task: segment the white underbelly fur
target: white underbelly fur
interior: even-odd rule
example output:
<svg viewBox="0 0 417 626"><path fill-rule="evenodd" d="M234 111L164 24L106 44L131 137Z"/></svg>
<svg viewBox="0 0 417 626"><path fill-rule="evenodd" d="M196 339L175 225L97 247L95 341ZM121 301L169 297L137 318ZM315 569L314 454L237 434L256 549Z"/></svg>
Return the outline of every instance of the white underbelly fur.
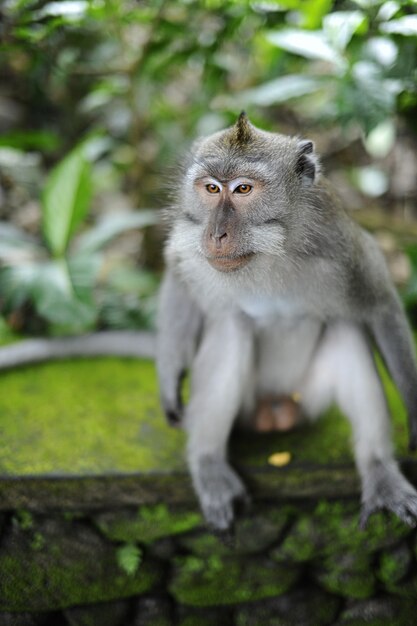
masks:
<svg viewBox="0 0 417 626"><path fill-rule="evenodd" d="M298 391L313 357L323 325L321 321L311 318L290 318L282 317L269 320L269 324L260 326L257 335L258 346L255 370L257 393L261 396L273 393L278 394L291 394Z"/></svg>

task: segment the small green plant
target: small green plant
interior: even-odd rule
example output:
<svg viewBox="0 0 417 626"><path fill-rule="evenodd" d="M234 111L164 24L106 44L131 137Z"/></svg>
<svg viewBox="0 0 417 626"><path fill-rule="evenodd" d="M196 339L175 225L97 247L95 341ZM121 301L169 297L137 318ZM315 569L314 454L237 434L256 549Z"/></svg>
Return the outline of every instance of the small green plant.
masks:
<svg viewBox="0 0 417 626"><path fill-rule="evenodd" d="M28 302L32 305L40 318L50 324L55 332L79 332L93 328L99 316L99 305L95 295L95 291L103 261L103 248L117 236L131 229L144 227L157 222L157 213L149 210L137 212L111 215L76 236L87 216L92 196L92 167L87 157L85 144L81 144L66 156L52 171L47 179L41 199L42 225L41 237L37 240L9 223L0 223L0 289L2 296L1 304L4 315L20 309Z"/></svg>
<svg viewBox="0 0 417 626"><path fill-rule="evenodd" d="M25 531L33 529L34 521L31 512L23 509L16 512L13 518L14 522L20 527L20 529Z"/></svg>
<svg viewBox="0 0 417 626"><path fill-rule="evenodd" d="M132 543L127 543L117 549L116 556L117 562L119 566L124 572L130 576L133 576L137 572L139 567L142 560L142 552L138 546Z"/></svg>

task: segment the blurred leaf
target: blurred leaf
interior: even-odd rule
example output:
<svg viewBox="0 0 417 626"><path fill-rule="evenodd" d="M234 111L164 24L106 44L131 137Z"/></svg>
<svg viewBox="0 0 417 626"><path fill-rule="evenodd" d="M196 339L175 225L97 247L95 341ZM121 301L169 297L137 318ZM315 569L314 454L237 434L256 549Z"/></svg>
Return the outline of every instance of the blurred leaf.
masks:
<svg viewBox="0 0 417 626"><path fill-rule="evenodd" d="M355 183L362 193L371 197L377 197L383 195L389 189L389 182L386 174L379 168L372 166L367 166L365 167L355 168L353 174Z"/></svg>
<svg viewBox="0 0 417 626"><path fill-rule="evenodd" d="M34 149L48 152L56 150L61 143L59 137L55 133L48 131L26 130L28 131L14 131L7 133L3 133L0 137L0 146L12 147L21 150L30 150Z"/></svg>
<svg viewBox="0 0 417 626"><path fill-rule="evenodd" d="M333 5L333 0L311 0L308 2L299 2L299 9L303 16L303 26L308 29L314 29L319 27L322 22L322 18L326 15Z"/></svg>
<svg viewBox="0 0 417 626"><path fill-rule="evenodd" d="M314 59L326 61L332 65L344 66L345 62L336 49L329 43L324 34L320 31L306 31L294 29L285 29L267 33L266 37L269 42L275 46L285 50L302 56L309 59Z"/></svg>
<svg viewBox="0 0 417 626"><path fill-rule="evenodd" d="M394 41L388 37L373 37L365 44L364 51L365 53L376 61L382 66L390 67L396 61L398 54L398 48Z"/></svg>
<svg viewBox="0 0 417 626"><path fill-rule="evenodd" d="M77 147L62 161L58 165L51 173L46 184L42 199L43 232L52 253L56 258L64 254L72 235L87 213L91 197L91 168L83 153L82 148Z"/></svg>
<svg viewBox="0 0 417 626"><path fill-rule="evenodd" d="M122 546L117 549L116 556L117 562L119 566L124 572L130 576L133 576L137 571L139 567L142 560L142 552L138 546L134 544L130 543Z"/></svg>
<svg viewBox="0 0 417 626"><path fill-rule="evenodd" d="M40 256L41 249L36 239L11 224L4 222L0 222L0 260L7 264L12 264Z"/></svg>
<svg viewBox="0 0 417 626"><path fill-rule="evenodd" d="M82 297L75 291L70 271L64 262L57 261L46 263L39 267L38 275L32 286L32 294L38 313L53 324L70 328L74 330L85 330L92 327L97 317L96 307L92 300L91 289Z"/></svg>
<svg viewBox="0 0 417 626"><path fill-rule="evenodd" d="M401 9L400 5L397 1L389 0L383 3L378 13L377 18L380 20L384 20L388 21Z"/></svg>
<svg viewBox="0 0 417 626"><path fill-rule="evenodd" d="M407 15L397 19L386 22L380 24L380 31L391 34L397 34L405 36L417 36L417 15Z"/></svg>
<svg viewBox="0 0 417 626"><path fill-rule="evenodd" d="M323 21L323 31L328 41L336 48L340 51L344 51L354 35L360 28L363 33L363 30L367 25L366 17L362 11L339 11L326 15Z"/></svg>
<svg viewBox="0 0 417 626"><path fill-rule="evenodd" d="M40 316L52 323L76 331L86 330L92 327L97 317L96 306L92 299L91 287L83 293L81 289L75 291L69 269L64 262L58 261L30 263L4 268L0 273L0 284L6 307L14 309L20 308L26 301L31 300Z"/></svg>
<svg viewBox="0 0 417 626"><path fill-rule="evenodd" d="M257 104L263 106L285 102L291 98L298 97L311 93L319 89L324 85L322 80L299 74L297 75L289 75L270 81L250 90L243 92L240 96L245 104Z"/></svg>
<svg viewBox="0 0 417 626"><path fill-rule="evenodd" d="M81 18L85 13L88 8L89 2L86 0L61 0L45 3L44 5L35 15L36 19L52 16L56 17L60 16L72 20Z"/></svg>
<svg viewBox="0 0 417 626"><path fill-rule="evenodd" d="M158 212L154 210L143 210L133 213L125 213L113 214L105 216L96 226L89 228L87 232L83 234L77 239L76 246L77 251L83 253L96 251L101 249L113 239L126 231L156 224L159 220Z"/></svg>
<svg viewBox="0 0 417 626"><path fill-rule="evenodd" d="M93 288L97 281L102 263L102 258L100 254L95 253L79 254L72 254L67 260L68 271L73 288L77 296L83 299L92 299Z"/></svg>
<svg viewBox="0 0 417 626"><path fill-rule="evenodd" d="M386 119L373 129L366 137L364 143L366 149L369 154L375 158L382 158L386 157L393 147L396 139L396 127L392 119Z"/></svg>

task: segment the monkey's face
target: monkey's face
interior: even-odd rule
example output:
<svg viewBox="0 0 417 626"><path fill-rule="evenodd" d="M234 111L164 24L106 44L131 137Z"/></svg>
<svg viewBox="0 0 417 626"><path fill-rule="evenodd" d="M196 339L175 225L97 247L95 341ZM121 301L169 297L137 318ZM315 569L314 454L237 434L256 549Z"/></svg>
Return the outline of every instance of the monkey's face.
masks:
<svg viewBox="0 0 417 626"><path fill-rule="evenodd" d="M261 131L252 126L246 117L241 116L235 126L196 143L186 174L180 200L181 217L188 222L188 230L194 233L195 253L201 255L209 265L221 272L236 272L252 262L258 254L284 257L286 243L292 232L297 221L297 195L314 182L315 166L308 157L313 151L312 143L293 138Z"/></svg>
<svg viewBox="0 0 417 626"><path fill-rule="evenodd" d="M262 182L251 176L241 176L230 180L217 178L209 175L204 175L194 180L194 188L199 205L204 207L207 215L202 236L202 249L210 265L220 271L227 272L236 271L248 263L255 253L253 246L245 233L247 226L248 216L255 203L259 202L262 191Z"/></svg>

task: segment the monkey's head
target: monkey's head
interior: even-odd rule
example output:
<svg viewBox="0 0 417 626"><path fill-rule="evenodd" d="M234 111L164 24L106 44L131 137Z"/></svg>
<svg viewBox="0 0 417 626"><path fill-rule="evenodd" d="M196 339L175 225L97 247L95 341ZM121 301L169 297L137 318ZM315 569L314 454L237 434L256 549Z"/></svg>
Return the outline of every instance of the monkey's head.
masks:
<svg viewBox="0 0 417 626"><path fill-rule="evenodd" d="M221 272L235 272L248 265L258 254L280 256L285 255L285 247L296 235L297 227L303 219L301 213L305 198L315 184L318 172L318 166L312 142L282 135L259 130L250 123L245 113L242 113L234 126L197 141L193 146L180 192L179 217L182 223L188 222L187 232L193 231L195 253L201 255L212 267Z"/></svg>

